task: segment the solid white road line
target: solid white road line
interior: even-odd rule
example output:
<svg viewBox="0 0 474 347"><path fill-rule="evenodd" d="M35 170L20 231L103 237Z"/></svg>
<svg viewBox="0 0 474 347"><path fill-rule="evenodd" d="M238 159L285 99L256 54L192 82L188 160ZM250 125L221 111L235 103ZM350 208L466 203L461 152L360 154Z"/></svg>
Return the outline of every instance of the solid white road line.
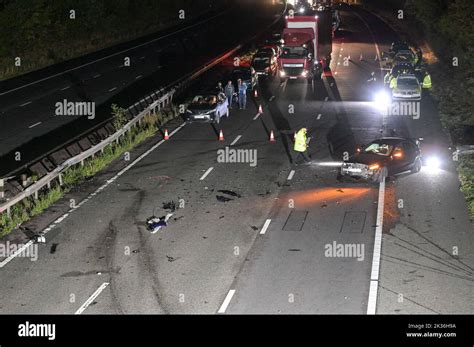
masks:
<svg viewBox="0 0 474 347"><path fill-rule="evenodd" d="M261 231L260 230L260 234L263 234L261 235L265 234L265 233L269 226L271 222L271 219L267 219L264 224Z"/></svg>
<svg viewBox="0 0 474 347"><path fill-rule="evenodd" d="M204 180L207 176L213 169L213 167L210 167L203 175L200 179L200 180Z"/></svg>
<svg viewBox="0 0 474 347"><path fill-rule="evenodd" d="M381 250L382 238L383 220L384 206L385 184L385 177L379 187L379 193L375 233L374 250L373 254L371 274L369 294L368 301L367 314L375 314L376 312L377 295L378 289L379 274L380 264Z"/></svg>
<svg viewBox="0 0 474 347"><path fill-rule="evenodd" d="M62 91L66 90L70 88L70 86L66 86L66 87L59 89Z"/></svg>
<svg viewBox="0 0 474 347"><path fill-rule="evenodd" d="M218 311L218 313L225 313L228 306L229 305L232 298L235 293L235 290L231 289L228 293L224 301Z"/></svg>
<svg viewBox="0 0 474 347"><path fill-rule="evenodd" d="M318 114L317 116L317 120L320 120L322 115L323 114Z"/></svg>
<svg viewBox="0 0 474 347"><path fill-rule="evenodd" d="M287 180L291 180L293 177L295 173L295 170L291 170L287 179Z"/></svg>
<svg viewBox="0 0 474 347"><path fill-rule="evenodd" d="M76 315L81 314L84 312L87 308L98 296L109 284L110 283L104 282L87 300L75 313Z"/></svg>
<svg viewBox="0 0 474 347"><path fill-rule="evenodd" d="M230 145L231 146L235 144L242 136L243 135L238 135Z"/></svg>
<svg viewBox="0 0 474 347"><path fill-rule="evenodd" d="M255 120L260 116L260 113L256 113L258 114L252 119Z"/></svg>
<svg viewBox="0 0 474 347"><path fill-rule="evenodd" d="M14 258L20 254L35 242L32 240L31 240L25 244L21 247L15 252L1 262L0 263L0 268L2 268L7 264Z"/></svg>
<svg viewBox="0 0 474 347"><path fill-rule="evenodd" d="M61 222L68 216L69 216L72 211L76 210L86 202L90 200L94 196L119 177L134 166L161 145L166 142L163 138L156 144L144 153L137 158L131 163L123 169L117 173L114 177L108 180L107 183L100 187L83 200L67 213L52 223L46 228L42 231L45 235L53 228L57 225L58 221ZM31 240L19 249L15 253L3 260L0 264L0 268L2 268L23 251L32 245L34 242ZM169 136L171 137L180 130L187 124L183 123L170 133Z"/></svg>
<svg viewBox="0 0 474 347"><path fill-rule="evenodd" d="M29 101L27 102L18 106L23 107L31 103L31 101Z"/></svg>
<svg viewBox="0 0 474 347"><path fill-rule="evenodd" d="M43 122L40 122L36 123L28 127L29 128L31 129L32 128L42 123Z"/></svg>
<svg viewBox="0 0 474 347"><path fill-rule="evenodd" d="M100 77L101 75L102 74L98 74L92 77L95 78L93 79Z"/></svg>
<svg viewBox="0 0 474 347"><path fill-rule="evenodd" d="M142 75L139 75L134 78L137 79L138 79L142 77Z"/></svg>
<svg viewBox="0 0 474 347"><path fill-rule="evenodd" d="M118 88L116 87L114 87L108 90L110 92L115 90L116 89Z"/></svg>

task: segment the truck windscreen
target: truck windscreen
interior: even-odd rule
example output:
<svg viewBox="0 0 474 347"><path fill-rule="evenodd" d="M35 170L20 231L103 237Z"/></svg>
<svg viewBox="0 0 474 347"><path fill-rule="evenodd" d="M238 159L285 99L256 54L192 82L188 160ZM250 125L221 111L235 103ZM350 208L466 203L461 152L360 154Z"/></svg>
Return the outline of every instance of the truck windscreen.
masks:
<svg viewBox="0 0 474 347"><path fill-rule="evenodd" d="M283 58L306 58L308 54L308 50L305 48L300 46L298 47L284 47L281 56Z"/></svg>

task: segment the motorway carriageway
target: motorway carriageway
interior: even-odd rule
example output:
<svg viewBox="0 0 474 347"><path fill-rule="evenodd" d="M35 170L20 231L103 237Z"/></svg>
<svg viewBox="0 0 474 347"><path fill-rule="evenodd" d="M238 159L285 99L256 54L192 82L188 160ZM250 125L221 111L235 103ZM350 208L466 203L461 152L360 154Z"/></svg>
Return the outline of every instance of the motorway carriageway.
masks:
<svg viewBox="0 0 474 347"><path fill-rule="evenodd" d="M371 71L378 71L376 39L380 51L386 49L396 36L382 21L359 9L348 8L342 11L344 26L334 44L331 72L313 85L297 81L261 80L258 99L249 99L247 111L232 109L230 119L223 119L218 128L208 124L175 125L169 141L150 141L133 152L132 164L118 162L31 223L32 228L49 228L46 246L40 246L38 262L19 257L0 264L1 313L76 313L81 314L116 313L339 313L464 313L473 312L472 290L473 238L464 201L457 188L457 177L449 161L435 173L425 169L415 175L403 175L381 187L367 183L340 182L336 180L337 168L333 163L340 160L342 153L379 136L384 121L369 99L377 85L366 83ZM422 118L418 121L403 117L387 119L387 125L403 136L424 137L433 143L445 142L433 104L428 97L421 102ZM312 164L294 167L289 162L294 130L304 126L310 129ZM217 151L225 147L258 150L258 165L217 163ZM168 201L184 200L184 207L176 211L162 232L151 234L146 230L145 220L152 215L165 215L162 204ZM381 245L379 274L373 272L377 219L381 217L380 192L384 193L384 229L380 231ZM325 252L331 245L357 244L364 252L351 258ZM86 197L86 202L65 215L70 197L81 201ZM219 128L223 130L225 142L216 141ZM276 143L269 143L270 130L275 132ZM459 256L453 256L451 249L459 244ZM342 64L349 54L351 58L349 66ZM264 113L256 117L259 103ZM404 201L403 208L397 208L400 198ZM222 203L217 196L230 199Z"/></svg>

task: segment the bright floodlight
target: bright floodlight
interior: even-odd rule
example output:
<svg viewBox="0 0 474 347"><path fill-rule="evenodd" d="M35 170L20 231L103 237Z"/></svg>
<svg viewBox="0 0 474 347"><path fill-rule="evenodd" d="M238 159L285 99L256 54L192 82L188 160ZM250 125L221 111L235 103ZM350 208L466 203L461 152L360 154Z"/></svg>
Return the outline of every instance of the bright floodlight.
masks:
<svg viewBox="0 0 474 347"><path fill-rule="evenodd" d="M387 110L391 102L391 99L389 95L386 91L380 91L375 95L374 100L374 102L376 107L381 110Z"/></svg>
<svg viewBox="0 0 474 347"><path fill-rule="evenodd" d="M427 168L432 169L437 169L440 167L441 163L438 157L434 156L431 156L427 158L425 162Z"/></svg>

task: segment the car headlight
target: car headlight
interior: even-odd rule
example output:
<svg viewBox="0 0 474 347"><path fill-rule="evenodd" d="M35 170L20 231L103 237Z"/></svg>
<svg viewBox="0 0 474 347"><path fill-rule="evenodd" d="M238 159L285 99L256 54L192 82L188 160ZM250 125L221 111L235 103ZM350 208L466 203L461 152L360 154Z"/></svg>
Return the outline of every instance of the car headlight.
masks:
<svg viewBox="0 0 474 347"><path fill-rule="evenodd" d="M379 164L373 164L369 166L369 169L373 171L378 169L380 168Z"/></svg>
<svg viewBox="0 0 474 347"><path fill-rule="evenodd" d="M427 167L431 169L437 169L440 167L441 163L438 157L434 156L429 156L431 157L426 158L425 162Z"/></svg>
<svg viewBox="0 0 474 347"><path fill-rule="evenodd" d="M284 70L280 70L280 75L281 77L285 77L286 76L286 72Z"/></svg>
<svg viewBox="0 0 474 347"><path fill-rule="evenodd" d="M306 77L308 73L308 71L307 70L303 70L302 74L301 75L301 76Z"/></svg>

